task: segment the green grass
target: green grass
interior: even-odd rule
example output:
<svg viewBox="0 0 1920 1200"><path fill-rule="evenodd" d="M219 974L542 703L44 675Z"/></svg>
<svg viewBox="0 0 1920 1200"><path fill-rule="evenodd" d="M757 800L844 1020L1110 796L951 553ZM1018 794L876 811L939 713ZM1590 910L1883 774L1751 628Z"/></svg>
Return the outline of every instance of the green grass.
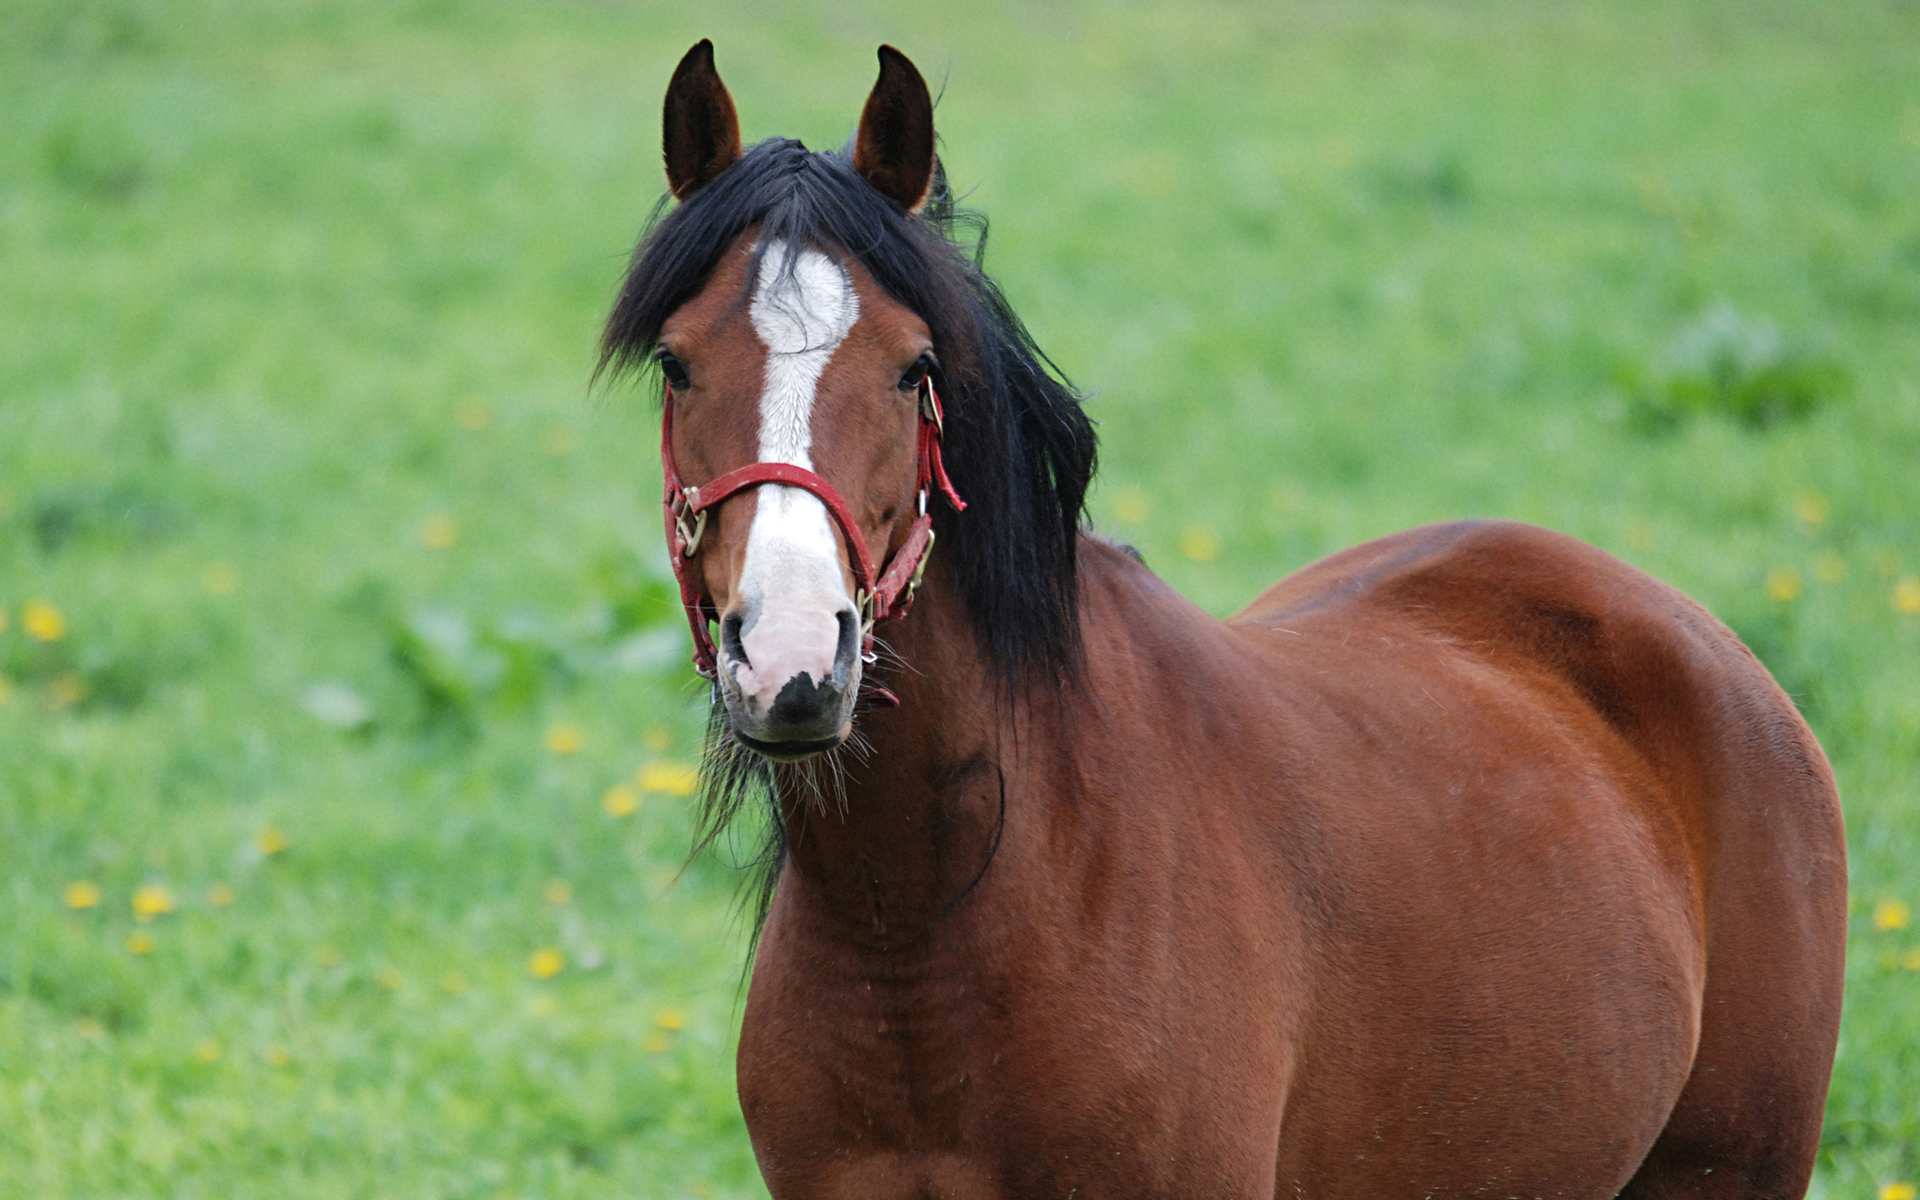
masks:
<svg viewBox="0 0 1920 1200"><path fill-rule="evenodd" d="M1178 5L818 6L771 18L750 4L680 5L14 0L0 15L0 676L0 1194L45 1197L759 1195L730 1080L742 944L727 864L705 860L675 880L689 832L684 800L658 792L625 819L602 812L602 792L646 764L690 757L701 719L661 580L653 423L639 396L586 394L596 328L658 179L658 104L670 66L693 39L713 35L748 134L837 144L851 129L883 39L904 47L936 83L949 172L995 220L989 261L1046 348L1094 397L1107 464L1094 511L1182 590L1221 614L1317 555L1418 522L1480 514L1530 519L1587 539L1690 591L1740 630L1799 700L1835 762L1848 808L1855 902L1848 1007L1816 1194L1863 1198L1920 1172L1919 928L1875 929L1882 901L1920 902L1920 613L1920 505L1920 13L1892 3ZM176 910L138 923L130 901L148 883L171 889ZM65 617L61 639L36 640L25 610L43 600ZM566 969L536 980L528 956L557 947ZM63 888L97 886L97 907L68 910ZM575 728L584 749L550 753L553 727Z"/></svg>

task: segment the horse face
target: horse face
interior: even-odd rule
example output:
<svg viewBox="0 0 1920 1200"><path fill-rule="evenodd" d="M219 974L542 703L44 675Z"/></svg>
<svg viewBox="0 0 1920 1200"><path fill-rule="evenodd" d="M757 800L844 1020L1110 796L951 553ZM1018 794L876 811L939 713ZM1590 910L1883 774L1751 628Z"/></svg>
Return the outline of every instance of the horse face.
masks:
<svg viewBox="0 0 1920 1200"><path fill-rule="evenodd" d="M918 397L915 387L929 360L931 343L926 323L879 288L855 260L816 246L761 245L752 230L731 247L701 293L669 318L660 335L661 364L672 390L675 463L689 485L757 461L793 463L825 478L847 503L876 562L884 561L906 535L915 510ZM720 617L719 688L736 737L769 757L792 759L832 748L848 737L861 674L862 615L857 604L849 551L821 500L803 488L767 484L738 493L713 511L700 548L700 575Z"/></svg>

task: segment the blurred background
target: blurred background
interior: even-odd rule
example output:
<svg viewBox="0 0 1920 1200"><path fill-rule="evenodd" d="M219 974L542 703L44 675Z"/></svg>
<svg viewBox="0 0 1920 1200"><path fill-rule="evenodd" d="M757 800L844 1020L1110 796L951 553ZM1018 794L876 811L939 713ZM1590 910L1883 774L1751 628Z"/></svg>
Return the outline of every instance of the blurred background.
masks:
<svg viewBox="0 0 1920 1200"><path fill-rule="evenodd" d="M1815 1195L1914 1200L1920 1155L1920 569L1920 9L1904 3L1154 3L698 5L425 0L5 0L0 21L0 1192L35 1197L656 1197L761 1195L731 1087L744 941L727 854L682 867L702 708L664 572L652 403L633 388L589 389L596 333L639 227L661 190L658 109L670 68L693 40L711 35L749 140L780 134L838 147L854 127L883 40L911 54L936 88L948 172L993 223L987 261L1046 349L1089 395L1105 444L1094 518L1210 611L1228 614L1281 574L1353 542L1439 518L1513 516L1580 536L1688 590L1739 631L1795 697L1833 757L1848 808L1854 899L1846 1021Z"/></svg>

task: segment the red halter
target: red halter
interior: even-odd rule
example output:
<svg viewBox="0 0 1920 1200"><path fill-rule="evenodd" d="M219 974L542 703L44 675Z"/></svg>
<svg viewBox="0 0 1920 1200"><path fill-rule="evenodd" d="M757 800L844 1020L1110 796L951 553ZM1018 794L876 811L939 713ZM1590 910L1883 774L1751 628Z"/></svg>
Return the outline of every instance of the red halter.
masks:
<svg viewBox="0 0 1920 1200"><path fill-rule="evenodd" d="M930 377L921 378L917 444L917 513L903 542L878 574L858 524L845 501L827 480L803 467L781 462L757 462L726 473L700 486L684 485L672 456L673 391L668 385L663 408L661 453L665 486L663 503L669 553L693 636L693 665L704 678L716 678L717 652L707 625L719 616L704 594L694 565L710 510L739 492L765 484L793 486L809 491L823 503L847 543L862 625L862 659L871 664L874 623L903 616L910 607L935 538L928 503L930 489L936 486L957 512L967 508L947 477L941 455L943 411ZM882 699L892 699L890 691L877 689Z"/></svg>

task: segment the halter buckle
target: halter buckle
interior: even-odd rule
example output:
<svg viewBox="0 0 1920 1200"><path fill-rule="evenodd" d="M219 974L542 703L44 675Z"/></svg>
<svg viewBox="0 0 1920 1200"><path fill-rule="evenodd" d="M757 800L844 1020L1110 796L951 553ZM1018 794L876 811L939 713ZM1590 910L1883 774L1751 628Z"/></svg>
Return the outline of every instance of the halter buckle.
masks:
<svg viewBox="0 0 1920 1200"><path fill-rule="evenodd" d="M937 537L930 526L927 530L927 542L915 564L906 587L905 596L910 603L921 583ZM921 495L921 512L925 514L925 491Z"/></svg>
<svg viewBox="0 0 1920 1200"><path fill-rule="evenodd" d="M930 376L923 376L920 386L921 412L924 418L933 424L937 436L943 436L943 417L936 398Z"/></svg>
<svg viewBox="0 0 1920 1200"><path fill-rule="evenodd" d="M708 514L705 509L695 509L698 502L698 487L689 487L682 492L674 508L674 516L676 531L682 542L681 554L689 559L695 556L703 536ZM689 513L693 519L689 524Z"/></svg>

